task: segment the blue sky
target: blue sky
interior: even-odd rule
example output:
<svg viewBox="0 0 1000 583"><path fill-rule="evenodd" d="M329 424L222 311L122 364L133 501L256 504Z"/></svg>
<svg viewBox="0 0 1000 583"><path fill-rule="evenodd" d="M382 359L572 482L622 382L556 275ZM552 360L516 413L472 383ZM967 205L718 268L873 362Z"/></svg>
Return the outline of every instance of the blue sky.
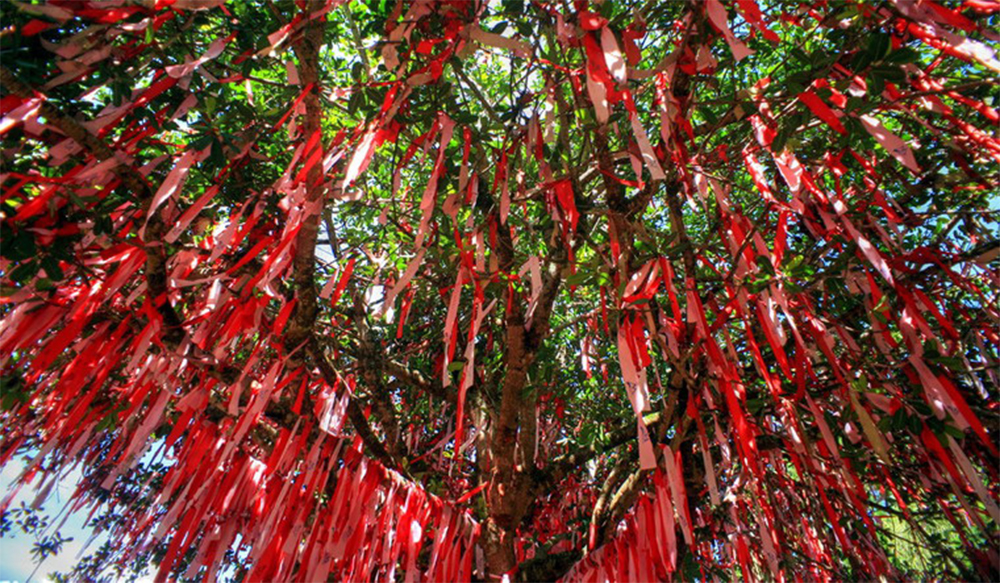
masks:
<svg viewBox="0 0 1000 583"><path fill-rule="evenodd" d="M0 583L7 581L25 582L37 566L32 562L31 549L35 542L34 536L23 532L15 527L12 531L0 537ZM64 537L73 537L72 541L67 542L60 553L49 557L42 563L32 580L40 582L48 580L47 574L54 571L63 572L69 571L79 558L78 556L90 534L89 530L85 528L86 513L70 515L60 530ZM75 469L58 483L51 493L44 507L50 517L57 515L68 500L81 477L79 470ZM10 462L0 470L0 498L5 497L10 490L13 483L24 468L23 460L17 459ZM34 500L36 495L35 489L26 485L11 502L10 508L19 507L22 501L29 506ZM91 550L96 549L102 541L98 539L90 546Z"/></svg>

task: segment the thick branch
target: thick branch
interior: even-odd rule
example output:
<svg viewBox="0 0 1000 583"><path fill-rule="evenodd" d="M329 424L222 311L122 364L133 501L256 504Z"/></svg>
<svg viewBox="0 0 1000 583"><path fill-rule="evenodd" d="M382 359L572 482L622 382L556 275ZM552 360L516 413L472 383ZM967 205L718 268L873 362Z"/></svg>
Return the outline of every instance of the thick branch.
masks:
<svg viewBox="0 0 1000 583"><path fill-rule="evenodd" d="M592 538L588 544L588 548L596 548L604 543L604 529L598 526L604 523L608 507L609 499L622 474L635 462L631 457L622 455L619 459L603 484L599 495L595 503L591 516L591 528Z"/></svg>
<svg viewBox="0 0 1000 583"><path fill-rule="evenodd" d="M402 469L390 455L374 433L364 413L354 399L349 399L347 407L348 417L361 439L376 459L388 468L394 469L402 473ZM312 341L308 347L312 359L316 364L327 383L333 386L337 381L337 375L316 341Z"/></svg>
<svg viewBox="0 0 1000 583"><path fill-rule="evenodd" d="M428 394L452 404L457 403L457 395L453 392L447 390L438 383L427 379L420 371L411 369L396 361L388 360L384 362L386 372L403 383L412 386L420 391Z"/></svg>
<svg viewBox="0 0 1000 583"><path fill-rule="evenodd" d="M322 164L314 164L306 176L306 205L313 208L313 212L304 219L296 238L293 265L293 276L296 304L295 310L289 323L285 346L291 352L304 342L308 342L308 352L329 384L336 383L336 374L313 335L313 327L318 312L315 282L315 251L321 217L319 206L324 194ZM305 108L303 135L311 150L302 157L307 160L316 154L316 148L322 153L322 108L319 89L319 54L323 41L326 17L309 19L294 47L299 63L299 71L304 84L312 87L303 100ZM363 412L352 398L347 405L348 418L372 454L387 467L399 470L399 466L373 432ZM303 8L308 15L323 9L323 0L309 0Z"/></svg>
<svg viewBox="0 0 1000 583"><path fill-rule="evenodd" d="M608 509L606 522L602 525L597 525L598 528L604 527L601 536L602 540L612 540L617 525L635 502L641 489L642 478L645 474L642 470L636 469L622 484L612 498Z"/></svg>
<svg viewBox="0 0 1000 583"><path fill-rule="evenodd" d="M154 192L144 177L117 152L75 120L43 98L40 108L40 114L48 124L55 127L100 161L116 158L120 163L110 170L140 199L142 214L148 215ZM164 324L163 339L169 344L175 346L183 339L182 320L169 302L166 267L167 258L166 249L162 241L167 228L158 213L154 213L149 219L144 238L146 257L145 273L149 297L157 307ZM0 84L9 92L23 99L39 97L39 93L19 79L8 68L0 66Z"/></svg>
<svg viewBox="0 0 1000 583"><path fill-rule="evenodd" d="M296 237L293 264L293 275L296 303L295 311L289 324L285 346L289 351L293 350L311 335L317 312L315 281L315 249L321 216L319 205L324 193L322 164L312 165L306 177L306 207L313 210L303 221ZM322 110L319 91L319 51L322 44L326 18L322 17L309 20L294 47L298 58L302 82L311 89L304 98L305 116L302 130L305 142L311 149L301 158L308 160L316 155L316 149L322 155ZM304 6L307 14L322 9L322 1L311 0Z"/></svg>
<svg viewBox="0 0 1000 583"><path fill-rule="evenodd" d="M399 434L399 421L383 376L384 371L383 358L373 340L369 338L370 332L366 322L363 304L358 297L355 307L355 327L359 336L359 347L355 356L364 382L371 396L370 405L381 423L390 455L397 460L406 458L407 454L404 443Z"/></svg>

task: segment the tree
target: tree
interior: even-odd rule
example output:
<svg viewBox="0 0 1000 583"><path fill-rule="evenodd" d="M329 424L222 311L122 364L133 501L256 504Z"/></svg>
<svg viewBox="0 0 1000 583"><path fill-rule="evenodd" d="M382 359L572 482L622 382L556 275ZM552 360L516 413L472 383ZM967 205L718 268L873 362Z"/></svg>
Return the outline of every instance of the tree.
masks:
<svg viewBox="0 0 1000 583"><path fill-rule="evenodd" d="M0 463L27 458L23 482L45 491L72 466L86 468L69 509L89 513L114 539L73 573L90 580L155 564L160 579L230 577L247 580L621 580L997 578L997 190L1000 149L995 91L997 2L716 0L694 1L365 1L51 0L45 4L2 3L2 38L2 421Z"/></svg>

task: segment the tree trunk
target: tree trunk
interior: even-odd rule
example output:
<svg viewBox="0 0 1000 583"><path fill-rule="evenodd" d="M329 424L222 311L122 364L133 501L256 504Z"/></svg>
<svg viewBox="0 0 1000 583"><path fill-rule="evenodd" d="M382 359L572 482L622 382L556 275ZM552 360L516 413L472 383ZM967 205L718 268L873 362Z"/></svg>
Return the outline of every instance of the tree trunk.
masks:
<svg viewBox="0 0 1000 583"><path fill-rule="evenodd" d="M491 514L488 518L483 530L485 559L486 559L487 581L501 580L505 574L512 572L516 566L516 557L514 551L514 529L501 525L496 516L492 515L492 507Z"/></svg>
<svg viewBox="0 0 1000 583"><path fill-rule="evenodd" d="M286 347L289 351L296 351L311 333L318 309L315 286L315 249L320 222L319 202L324 195L322 163L315 163L307 174L306 204L316 205L314 212L304 219L295 241L295 255L293 261L293 272L296 306L288 328ZM309 21L295 47L295 51L303 84L310 88L303 101L305 112L302 130L302 138L307 145L308 150L302 157L304 161L314 157L322 158L322 107L319 90L319 55L323 40L326 18L316 18ZM304 7L306 14L319 10L323 4L318 0L311 0ZM294 360L300 360L302 356L296 356Z"/></svg>

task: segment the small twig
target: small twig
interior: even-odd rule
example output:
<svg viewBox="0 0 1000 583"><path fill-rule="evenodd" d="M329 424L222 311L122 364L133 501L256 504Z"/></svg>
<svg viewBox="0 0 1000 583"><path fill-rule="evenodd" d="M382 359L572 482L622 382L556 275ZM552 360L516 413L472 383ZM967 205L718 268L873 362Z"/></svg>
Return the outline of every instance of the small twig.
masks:
<svg viewBox="0 0 1000 583"><path fill-rule="evenodd" d="M504 125L495 112L494 108L489 103L479 89L468 77L464 72L461 65L455 60L451 60L452 67L457 76L466 84L483 107L490 118L493 122L499 125Z"/></svg>

